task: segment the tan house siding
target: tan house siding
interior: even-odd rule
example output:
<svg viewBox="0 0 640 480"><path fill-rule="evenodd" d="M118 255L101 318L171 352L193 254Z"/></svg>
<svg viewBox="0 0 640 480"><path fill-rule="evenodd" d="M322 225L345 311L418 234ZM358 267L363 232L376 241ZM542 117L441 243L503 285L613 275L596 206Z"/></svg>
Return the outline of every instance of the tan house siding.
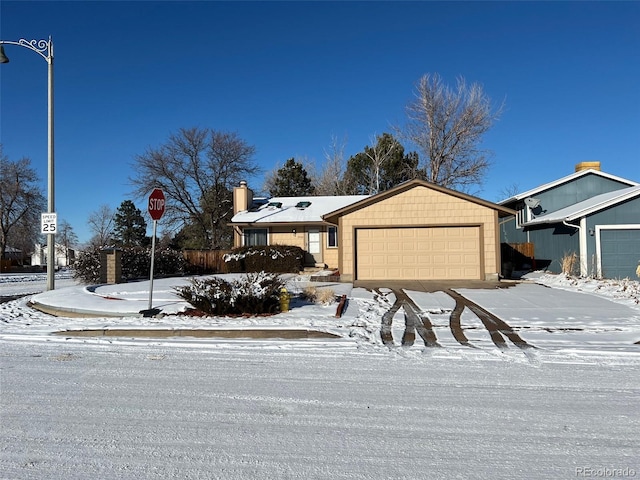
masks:
<svg viewBox="0 0 640 480"><path fill-rule="evenodd" d="M329 248L327 245L326 232L323 232L324 243L323 247L324 263L330 268L338 268L339 264L339 248L335 247Z"/></svg>
<svg viewBox="0 0 640 480"><path fill-rule="evenodd" d="M269 245L283 245L296 246L305 249L305 237L304 232L298 232L301 228L297 228L295 234L292 227L272 227L267 230L269 230L268 239Z"/></svg>
<svg viewBox="0 0 640 480"><path fill-rule="evenodd" d="M342 281L352 281L355 276L355 265L356 243L355 232L357 228L393 227L408 226L440 226L457 225L480 226L481 267L485 278L495 276L499 272L498 259L499 246L496 211L488 206L478 204L456 196L422 186L416 186L341 216L339 229L342 254L339 264Z"/></svg>

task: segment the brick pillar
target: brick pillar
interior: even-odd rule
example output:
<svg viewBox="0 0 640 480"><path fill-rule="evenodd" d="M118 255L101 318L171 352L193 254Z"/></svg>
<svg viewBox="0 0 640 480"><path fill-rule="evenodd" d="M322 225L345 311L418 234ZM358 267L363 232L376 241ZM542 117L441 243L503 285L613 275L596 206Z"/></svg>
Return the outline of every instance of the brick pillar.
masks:
<svg viewBox="0 0 640 480"><path fill-rule="evenodd" d="M100 283L113 284L121 283L122 277L121 258L122 254L121 250L115 249L106 249L101 251L100 258Z"/></svg>

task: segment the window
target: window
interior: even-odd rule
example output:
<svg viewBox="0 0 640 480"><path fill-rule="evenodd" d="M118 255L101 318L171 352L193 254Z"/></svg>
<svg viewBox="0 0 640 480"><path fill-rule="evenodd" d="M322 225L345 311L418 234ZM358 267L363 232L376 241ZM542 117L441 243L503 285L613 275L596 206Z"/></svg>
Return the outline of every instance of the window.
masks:
<svg viewBox="0 0 640 480"><path fill-rule="evenodd" d="M267 229L263 228L261 229L244 229L243 236L244 234L244 246L267 246Z"/></svg>
<svg viewBox="0 0 640 480"><path fill-rule="evenodd" d="M337 227L328 227L327 234L327 246L330 248L334 248L338 247Z"/></svg>

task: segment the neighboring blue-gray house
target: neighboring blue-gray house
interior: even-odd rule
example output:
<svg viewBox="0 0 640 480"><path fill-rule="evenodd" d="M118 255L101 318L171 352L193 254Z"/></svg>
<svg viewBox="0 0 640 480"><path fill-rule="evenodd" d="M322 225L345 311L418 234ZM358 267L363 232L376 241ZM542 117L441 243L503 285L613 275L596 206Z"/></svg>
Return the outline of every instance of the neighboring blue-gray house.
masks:
<svg viewBox="0 0 640 480"><path fill-rule="evenodd" d="M531 243L534 247L535 268L557 273L562 272L562 258L575 253L579 257L579 275L609 278L636 278L636 269L640 260L640 186L637 182L614 176L600 171L598 162L585 162L576 166L576 171L570 175L497 203L516 210L518 214L502 221L500 230L502 244L514 244Z"/></svg>

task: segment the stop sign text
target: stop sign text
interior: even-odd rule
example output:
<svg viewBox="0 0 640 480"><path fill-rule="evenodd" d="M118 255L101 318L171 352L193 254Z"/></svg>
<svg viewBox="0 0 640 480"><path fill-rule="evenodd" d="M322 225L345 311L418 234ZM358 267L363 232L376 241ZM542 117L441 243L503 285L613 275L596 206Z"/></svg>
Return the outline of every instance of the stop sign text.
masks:
<svg viewBox="0 0 640 480"><path fill-rule="evenodd" d="M150 215L153 220L159 220L164 213L165 209L165 197L163 191L157 188L152 191L149 197L148 206L148 210Z"/></svg>

